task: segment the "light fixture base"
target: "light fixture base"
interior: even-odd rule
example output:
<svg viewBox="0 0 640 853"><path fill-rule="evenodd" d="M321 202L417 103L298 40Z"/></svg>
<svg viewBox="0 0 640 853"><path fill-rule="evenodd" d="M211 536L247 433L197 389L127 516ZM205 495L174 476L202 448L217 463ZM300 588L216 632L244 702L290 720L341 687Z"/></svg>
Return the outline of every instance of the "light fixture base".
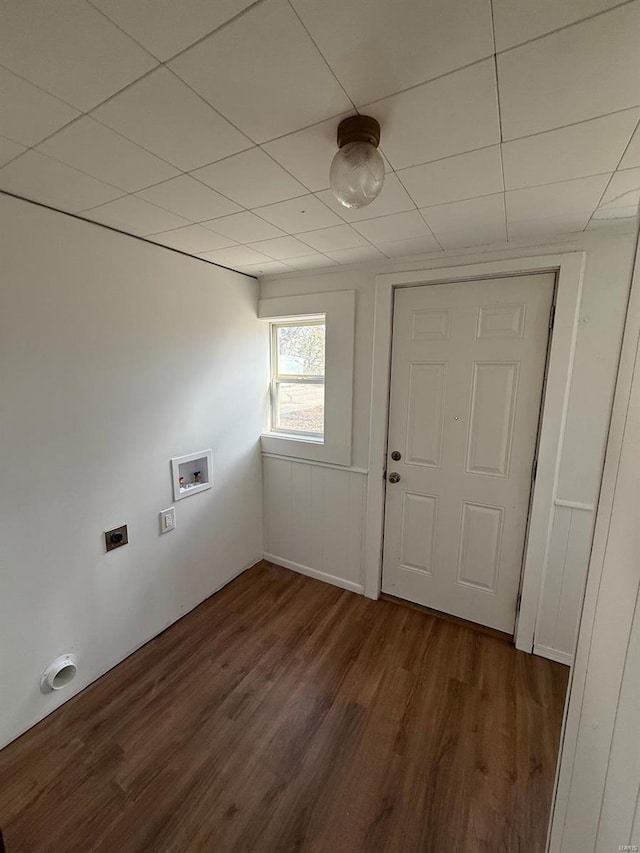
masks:
<svg viewBox="0 0 640 853"><path fill-rule="evenodd" d="M370 116L357 115L346 118L340 122L337 131L337 142L339 149L350 142L368 142L377 148L380 140L380 125L378 121Z"/></svg>

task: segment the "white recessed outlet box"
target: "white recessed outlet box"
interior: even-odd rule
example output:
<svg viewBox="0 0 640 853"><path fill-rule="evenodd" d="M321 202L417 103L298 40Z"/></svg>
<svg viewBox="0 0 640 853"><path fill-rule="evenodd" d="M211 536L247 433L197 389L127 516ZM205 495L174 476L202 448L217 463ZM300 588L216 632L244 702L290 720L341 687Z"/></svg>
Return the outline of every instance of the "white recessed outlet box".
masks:
<svg viewBox="0 0 640 853"><path fill-rule="evenodd" d="M212 470L212 449L173 458L171 462L172 468L174 500L179 500L197 493L211 488L213 483Z"/></svg>
<svg viewBox="0 0 640 853"><path fill-rule="evenodd" d="M161 534L167 533L175 529L176 520L175 519L175 508L171 507L160 512L160 530Z"/></svg>

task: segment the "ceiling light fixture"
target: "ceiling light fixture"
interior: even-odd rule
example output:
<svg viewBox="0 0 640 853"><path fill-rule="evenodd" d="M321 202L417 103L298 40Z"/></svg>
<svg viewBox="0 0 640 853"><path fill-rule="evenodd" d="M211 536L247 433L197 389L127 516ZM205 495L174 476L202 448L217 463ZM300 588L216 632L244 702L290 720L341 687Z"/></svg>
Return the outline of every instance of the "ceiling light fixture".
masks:
<svg viewBox="0 0 640 853"><path fill-rule="evenodd" d="M330 170L330 185L337 200L347 208L361 208L371 203L379 194L383 187L385 175L384 161L378 150L380 138L380 126L377 120L368 116L357 115L345 119L338 125L337 138L338 150L333 159Z"/></svg>

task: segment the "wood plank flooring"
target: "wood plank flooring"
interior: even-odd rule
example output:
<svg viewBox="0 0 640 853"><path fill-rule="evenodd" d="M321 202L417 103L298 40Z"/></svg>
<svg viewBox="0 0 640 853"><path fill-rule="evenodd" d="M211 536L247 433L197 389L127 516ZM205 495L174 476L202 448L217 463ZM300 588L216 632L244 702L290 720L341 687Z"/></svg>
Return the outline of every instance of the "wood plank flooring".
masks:
<svg viewBox="0 0 640 853"><path fill-rule="evenodd" d="M0 823L8 853L207 851L214 853L361 853L538 853L544 849L568 670L561 665L516 651L507 642L388 601L374 602L264 562L241 576L0 753Z"/></svg>

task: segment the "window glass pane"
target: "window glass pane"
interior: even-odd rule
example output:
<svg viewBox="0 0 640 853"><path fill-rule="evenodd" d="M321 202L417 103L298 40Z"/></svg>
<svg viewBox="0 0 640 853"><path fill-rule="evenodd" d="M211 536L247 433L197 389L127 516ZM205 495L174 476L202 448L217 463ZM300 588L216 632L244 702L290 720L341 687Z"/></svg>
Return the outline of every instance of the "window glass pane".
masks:
<svg viewBox="0 0 640 853"><path fill-rule="evenodd" d="M320 434L324 433L324 384L318 383L296 383L282 382L277 384L276 419L276 428L282 430Z"/></svg>
<svg viewBox="0 0 640 853"><path fill-rule="evenodd" d="M324 376L325 368L325 324L315 324L311 325L276 326L277 371L279 375L317 376Z"/></svg>

